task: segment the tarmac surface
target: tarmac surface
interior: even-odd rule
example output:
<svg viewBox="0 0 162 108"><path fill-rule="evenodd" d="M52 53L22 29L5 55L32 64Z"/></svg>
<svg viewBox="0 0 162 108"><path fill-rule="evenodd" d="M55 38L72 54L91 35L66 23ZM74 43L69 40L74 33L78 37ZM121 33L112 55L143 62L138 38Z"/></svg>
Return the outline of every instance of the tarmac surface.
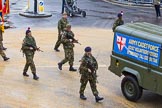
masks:
<svg viewBox="0 0 162 108"><path fill-rule="evenodd" d="M88 97L86 101L80 100L79 95L80 80L80 76L78 72L68 72L69 67L68 64L64 64L62 72L57 69L57 63L64 58L64 53L61 45L60 50L62 52L55 52L53 49L55 43L57 39L57 22L61 17L61 10L60 6L61 4L61 0L56 1L54 0L46 0L45 3L46 4L45 11L52 13L52 17L39 19L27 18L18 15L20 12L24 12L26 8L27 0L10 0L11 6L11 13L7 16L9 25L17 28L5 30L4 37L4 46L8 48L5 52L10 59L7 63L0 59L0 108L162 108L162 96L152 93L148 91L144 91L141 99L135 103L126 100L123 96L120 89L120 84L123 77L121 78L115 75L108 70L108 68L110 61L110 57L112 46L113 37L113 33L111 29L113 23L116 18L116 14L122 10L124 11L124 16L123 16L125 23L136 22L149 22L158 25L162 25L162 18L156 20L154 8L137 7L117 5L113 3L105 2L101 0L78 0L78 6L87 12L87 17L85 18L78 16L71 18L69 17L68 19L72 25L75 36L79 41L82 45L76 44L74 49L75 53L75 60L74 67L78 69L79 65L80 65L79 61L84 53L84 48L87 46L91 46L93 50L92 52L98 61L99 65L98 75L98 79L99 83L97 85L100 96L104 96L104 100L100 103L96 103L91 91L90 87L88 84L84 94ZM36 38L37 44L44 52L36 52L34 60L36 65L37 71L38 76L40 77L39 81L32 80L32 75L29 69L28 73L30 76L29 78L23 77L22 73L25 62L25 58L20 50L21 48L22 41L25 35L25 31L27 27L31 27L32 33L35 38Z"/></svg>
<svg viewBox="0 0 162 108"><path fill-rule="evenodd" d="M126 100L123 96L120 89L121 78L118 77L109 71L108 68L110 60L111 48L112 48L113 32L110 30L105 29L89 28L81 28L77 27L72 29L74 31L76 39L78 39L82 45L76 44L74 49L75 53L75 60L74 67L78 69L80 63L78 62L84 53L84 46L91 46L93 55L95 56L99 63L98 78L99 83L97 85L100 96L104 96L104 101L96 104L94 97L91 92L89 84L87 86L85 93L88 99L86 101L80 100L78 91L79 91L80 84L79 80L80 76L78 72L69 72L68 69L69 68L68 64L64 64L62 72L57 69L57 63L64 58L62 46L60 48L61 52L54 52L53 48L57 38L57 28L44 28L46 29L38 28L32 28L32 33L36 40L38 46L45 52L36 52L34 61L35 61L38 76L40 77L39 81L33 80L30 70L28 72L30 76L29 78L23 77L22 72L25 62L25 58L20 50L22 42L24 35L25 28L19 29L10 29L5 31L4 36L4 45L8 48L6 52L7 56L11 58L7 63L0 59L0 108L162 108L162 100L161 96L145 91L142 97L138 102L134 103Z"/></svg>
<svg viewBox="0 0 162 108"><path fill-rule="evenodd" d="M77 6L81 9L87 12L87 17L85 18L81 17L81 15L78 15L74 17L69 17L68 19L70 23L71 24L76 27L95 27L99 28L110 29L111 28L113 24L115 19L117 18L117 14L121 11L125 12L124 13L123 18L125 23L138 22L146 22L162 26L162 18L156 18L155 10L153 6L152 7L138 6L139 7L128 5L124 5L111 2L104 2L108 0L77 0ZM28 26L33 27L56 27L57 25L57 21L60 19L61 15L61 0L48 0L44 1L45 3L45 12L51 13L53 17L45 18L37 18L39 19L33 18L26 18L22 16L18 15L20 14L18 13L25 12L27 8L27 0L13 0L9 3L11 3L11 12L8 16L8 20L10 25L17 28L20 28Z"/></svg>

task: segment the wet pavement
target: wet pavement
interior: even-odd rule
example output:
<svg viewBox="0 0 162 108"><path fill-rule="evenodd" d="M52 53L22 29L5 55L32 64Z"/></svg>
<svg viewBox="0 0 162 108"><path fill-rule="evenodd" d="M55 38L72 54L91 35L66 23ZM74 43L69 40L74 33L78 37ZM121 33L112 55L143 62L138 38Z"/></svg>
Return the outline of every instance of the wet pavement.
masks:
<svg viewBox="0 0 162 108"><path fill-rule="evenodd" d="M8 48L5 52L10 59L7 63L0 59L0 108L162 108L162 96L152 93L148 91L144 91L142 98L136 103L128 101L124 98L122 94L120 89L120 85L122 78L118 77L109 71L108 68L110 60L110 56L112 47L113 33L110 29L115 18L116 18L116 14L122 10L124 11L124 15L125 23L133 21L145 21L160 25L162 25L162 19L156 19L155 16L154 9L150 8L140 8L125 6L115 5L103 2L99 0L80 0L78 5L82 9L86 10L87 14L86 18L79 17L69 18L68 19L72 25L75 36L79 40L82 45L75 44L75 67L78 68L80 63L79 62L80 59L84 54L83 50L85 46L92 46L93 50L93 55L97 58L99 65L98 75L98 79L99 83L97 85L100 95L104 97L104 101L100 103L96 103L94 97L91 92L90 86L88 84L84 94L89 98L85 101L79 99L79 93L78 93L80 84L79 81L80 76L78 72L74 73L68 71L69 65L65 64L62 71L57 70L57 64L64 56L62 45L60 48L61 52L55 52L53 49L55 43L57 39L57 21L61 17L60 13L61 9L60 10L61 1L49 0L45 1L46 6L45 9L47 12L51 12L53 16L48 18L35 19L31 18L26 18L18 15L20 12L25 11L26 7L27 0L11 0L11 13L8 17L9 24L17 28L6 30L4 34L4 46ZM44 52L37 52L34 59L36 66L38 75L40 78L39 82L32 79L32 75L29 70L30 77L26 78L22 76L22 72L25 62L25 58L20 50L25 31L27 27L31 27L32 32L34 37L36 38L37 44Z"/></svg>
<svg viewBox="0 0 162 108"><path fill-rule="evenodd" d="M6 30L4 35L5 39L4 44L8 49L5 53L11 58L7 63L1 60L0 65L0 108L88 108L150 108L162 108L162 100L161 96L145 91L142 97L139 101L135 103L127 101L123 96L120 89L121 78L116 76L108 70L109 63L110 59L109 57L111 52L113 34L111 30L104 29L88 28L72 28L78 40L83 44L81 45L76 44L75 49L75 61L74 66L78 69L80 63L78 62L84 53L83 50L86 45L92 46L93 50L93 55L97 58L99 65L98 75L98 79L99 83L97 85L100 95L104 97L104 101L100 103L96 103L94 97L91 92L89 84L87 86L85 93L88 99L86 101L80 100L78 91L80 85L79 80L80 76L78 72L69 72L68 69L69 68L68 64L64 64L62 72L57 69L57 64L64 56L62 45L60 48L61 52L57 52L53 51L53 45L57 38L57 28L44 28L46 29L38 28L33 28L32 31L34 37L36 38L37 44L44 52L36 52L34 61L36 65L37 71L38 76L39 74L40 80L35 82L32 78L32 75L30 71L28 72L31 77L27 78L22 76L22 71L25 63L25 59L20 51L22 41L24 37L24 29L14 29ZM85 32L81 31L85 30ZM100 38L97 37L100 36Z"/></svg>
<svg viewBox="0 0 162 108"><path fill-rule="evenodd" d="M158 25L162 25L162 17L161 19L157 19L155 15L155 10L152 6L152 8L148 7L142 7L124 6L110 3L102 1L103 0L82 0L80 1L78 0L78 7L79 7L87 12L87 16L88 17L84 18L79 15L77 17L69 18L70 23L74 26L85 27L92 27L107 28L111 28L113 23L116 18L118 12L123 11L124 13L123 20L124 18L125 23L136 22L143 22L143 21L151 23ZM11 13L8 20L13 23L12 25L18 28L29 26L36 27L41 27L39 26L48 27L54 27L57 25L57 21L59 20L61 16L60 11L61 13L61 0L57 1L53 0L46 0L45 3L45 11L50 13L54 16L47 18L36 19L32 18L27 18L20 16L19 15L20 12L24 12L27 7L27 0L14 0L12 1L11 2ZM25 25L23 24L22 23L22 22L26 24Z"/></svg>

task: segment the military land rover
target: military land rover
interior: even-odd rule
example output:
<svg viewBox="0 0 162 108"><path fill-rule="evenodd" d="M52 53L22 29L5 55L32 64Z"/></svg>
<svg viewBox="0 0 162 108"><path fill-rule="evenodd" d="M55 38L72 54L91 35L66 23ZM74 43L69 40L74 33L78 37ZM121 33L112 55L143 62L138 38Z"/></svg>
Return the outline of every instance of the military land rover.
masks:
<svg viewBox="0 0 162 108"><path fill-rule="evenodd" d="M131 101L136 101L141 98L143 90L143 89L153 91L151 92L156 93L162 95L162 27L144 22L140 22L142 23L130 23L123 25L117 27L114 33L113 47L112 49L111 60L109 68L110 71L114 73L118 76L124 76L121 83L121 89L123 94L126 98L127 99Z"/></svg>

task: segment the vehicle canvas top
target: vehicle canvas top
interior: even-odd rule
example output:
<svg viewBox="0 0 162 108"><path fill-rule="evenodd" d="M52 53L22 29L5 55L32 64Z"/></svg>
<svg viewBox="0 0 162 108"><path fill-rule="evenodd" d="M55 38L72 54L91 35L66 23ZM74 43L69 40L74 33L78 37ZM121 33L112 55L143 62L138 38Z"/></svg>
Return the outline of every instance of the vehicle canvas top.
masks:
<svg viewBox="0 0 162 108"><path fill-rule="evenodd" d="M152 24L144 22L140 22L136 23L130 23L123 25L117 27L115 31L116 32L123 33L121 34L126 34L130 36L137 37L143 39L148 40L153 42L162 44L162 27Z"/></svg>
<svg viewBox="0 0 162 108"><path fill-rule="evenodd" d="M133 23L127 24L117 27L117 29L115 31L114 35L113 52L120 55L125 56L132 59L137 60L141 62L148 63L154 66L159 66L160 60L160 53L162 41L162 27L161 27L151 24L143 22L141 23Z"/></svg>

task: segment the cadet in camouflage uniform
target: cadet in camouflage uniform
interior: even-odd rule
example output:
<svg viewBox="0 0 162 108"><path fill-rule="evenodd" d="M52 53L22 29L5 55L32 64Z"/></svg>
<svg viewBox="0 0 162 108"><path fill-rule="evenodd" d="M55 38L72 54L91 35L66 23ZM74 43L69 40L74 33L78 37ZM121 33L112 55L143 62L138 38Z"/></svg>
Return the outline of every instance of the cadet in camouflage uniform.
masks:
<svg viewBox="0 0 162 108"><path fill-rule="evenodd" d="M79 68L79 71L81 75L80 83L81 83L80 89L79 94L80 92L80 98L84 100L88 99L84 96L84 91L88 82L89 81L93 94L95 97L96 102L98 102L102 100L103 100L103 98L98 96L98 93L96 83L97 77L96 72L98 68L98 64L95 58L92 56L91 51L91 47L86 47L85 49L85 53L81 60L81 64Z"/></svg>
<svg viewBox="0 0 162 108"><path fill-rule="evenodd" d="M59 52L58 46L59 47L61 43L61 36L68 23L69 23L67 19L67 13L63 13L63 14L62 18L58 21L58 39L55 45L54 50L58 52Z"/></svg>
<svg viewBox="0 0 162 108"><path fill-rule="evenodd" d="M71 25L67 25L67 27L63 34L63 36L61 42L62 42L65 54L65 58L60 62L58 63L58 67L61 71L62 69L62 65L66 63L66 62L70 62L69 63L70 66L69 71L77 71L77 70L73 68L74 56L74 49L73 51L74 45L73 40L69 38L74 38L74 34L71 30Z"/></svg>
<svg viewBox="0 0 162 108"><path fill-rule="evenodd" d="M124 22L122 18L122 13L120 13L116 16L118 16L118 18L114 23L112 28L113 32L115 31L116 27L124 24Z"/></svg>
<svg viewBox="0 0 162 108"><path fill-rule="evenodd" d="M33 38L29 27L27 31L26 30L26 35L23 41L22 48L22 50L26 57L26 63L23 71L23 75L27 77L29 77L29 75L27 73L29 67L30 67L33 75L33 79L36 80L40 79L39 78L36 74L36 68L33 60L34 56L36 50L38 50L35 39Z"/></svg>
<svg viewBox="0 0 162 108"><path fill-rule="evenodd" d="M0 54L4 60L5 61L9 60L8 56L7 58L6 55L3 51L4 49L3 50L3 45L2 40L3 42L3 36L2 31L3 33L2 28L2 26L0 26Z"/></svg>

